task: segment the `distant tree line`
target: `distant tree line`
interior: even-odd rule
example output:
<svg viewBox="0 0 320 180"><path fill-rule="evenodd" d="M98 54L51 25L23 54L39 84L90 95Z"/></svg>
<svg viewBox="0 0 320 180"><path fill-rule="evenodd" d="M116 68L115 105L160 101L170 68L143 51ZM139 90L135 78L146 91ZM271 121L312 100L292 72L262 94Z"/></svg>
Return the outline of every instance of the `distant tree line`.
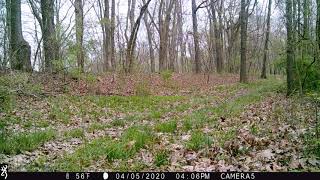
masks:
<svg viewBox="0 0 320 180"><path fill-rule="evenodd" d="M59 0L26 0L27 5L32 11L34 19L34 30L33 35L36 45L31 46L26 40L23 32L25 27L21 19L21 0L0 0L1 44L0 67L32 72L34 70L53 73L75 71L80 73L91 72L123 71L129 73L140 71L155 73L167 70L178 72L211 73L240 73L240 82L247 82L250 73L266 79L268 74L287 74L288 95L296 91L303 93L309 90L320 89L319 41L320 1L301 0L268 0L266 4L261 4L256 0L190 0L186 1L182 0L128 0L126 16L121 16L120 0L70 0L66 2ZM97 26L90 27L87 19L91 18L94 13ZM273 9L278 9L280 13L279 17L271 18ZM68 7L66 12L61 12L62 7ZM144 24L142 32L140 24ZM67 18L72 19L66 24Z"/></svg>

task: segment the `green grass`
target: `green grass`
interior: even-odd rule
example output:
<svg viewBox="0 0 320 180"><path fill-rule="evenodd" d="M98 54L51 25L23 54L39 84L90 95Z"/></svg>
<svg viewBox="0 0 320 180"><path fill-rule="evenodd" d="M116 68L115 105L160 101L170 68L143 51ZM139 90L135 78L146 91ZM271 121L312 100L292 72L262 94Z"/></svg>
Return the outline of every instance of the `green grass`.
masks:
<svg viewBox="0 0 320 180"><path fill-rule="evenodd" d="M22 133L9 135L5 135L5 137L0 138L2 142L1 141L0 148L0 153L7 154L19 154L23 152L24 151L31 151L35 149L44 144L44 143L53 139L56 137L54 130L45 130L47 131L42 131L31 133Z"/></svg>
<svg viewBox="0 0 320 180"><path fill-rule="evenodd" d="M103 130L111 127L112 126L108 124L95 123L91 124L88 128L87 131L91 133L96 131L97 130Z"/></svg>
<svg viewBox="0 0 320 180"><path fill-rule="evenodd" d="M177 122L176 120L172 120L170 121L159 124L158 123L155 127L156 131L161 132L170 133L174 133L176 131L177 127Z"/></svg>
<svg viewBox="0 0 320 180"><path fill-rule="evenodd" d="M56 164L53 165L53 169L56 169L60 171L66 170L67 171L81 171L95 162L95 161L103 159L107 161L111 161L115 159L126 159L133 156L137 152L142 148L153 141L153 137L149 128L143 127L136 127L131 127L125 131L119 140L113 140L107 137L100 138L93 141L89 143L84 145L71 154L66 155L62 158L58 160Z"/></svg>
<svg viewBox="0 0 320 180"><path fill-rule="evenodd" d="M77 138L83 138L85 137L85 133L83 129L81 128L75 128L77 129L73 129L69 131L64 132L64 137L68 138L66 139Z"/></svg>
<svg viewBox="0 0 320 180"><path fill-rule="evenodd" d="M193 128L193 124L191 119L189 118L188 118L184 120L183 123L183 129L184 131L188 131L192 129Z"/></svg>
<svg viewBox="0 0 320 180"><path fill-rule="evenodd" d="M236 130L234 129L230 129L232 130L224 131L214 131L211 133L213 137L215 137L220 145L220 146L224 146L225 142L233 139L236 137Z"/></svg>
<svg viewBox="0 0 320 180"><path fill-rule="evenodd" d="M157 152L155 156L154 164L158 167L169 164L169 156L167 151L163 150L158 152Z"/></svg>
<svg viewBox="0 0 320 180"><path fill-rule="evenodd" d="M191 133L191 138L186 144L186 148L190 150L198 150L203 148L208 147L213 143L213 141L211 137L199 131L198 131Z"/></svg>
<svg viewBox="0 0 320 180"><path fill-rule="evenodd" d="M119 126L124 127L126 124L125 120L121 119L115 119L117 120L113 120L111 124L113 126Z"/></svg>

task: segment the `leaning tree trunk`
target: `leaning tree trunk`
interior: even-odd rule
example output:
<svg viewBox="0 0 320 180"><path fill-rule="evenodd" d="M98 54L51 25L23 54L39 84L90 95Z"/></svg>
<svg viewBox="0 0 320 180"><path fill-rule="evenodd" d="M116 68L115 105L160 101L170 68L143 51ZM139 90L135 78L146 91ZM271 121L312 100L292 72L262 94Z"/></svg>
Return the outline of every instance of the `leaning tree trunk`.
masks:
<svg viewBox="0 0 320 180"><path fill-rule="evenodd" d="M195 0L192 0L192 15L193 29L194 45L195 54L194 58L195 64L195 72L198 73L200 72L200 57L199 40L198 29L197 18L197 14L196 16L197 9L196 5Z"/></svg>
<svg viewBox="0 0 320 180"><path fill-rule="evenodd" d="M241 8L240 17L241 35L241 47L240 52L241 58L240 75L240 82L245 83L248 81L247 75L246 64L246 59L247 41L247 17L248 15L246 9L246 0L241 0Z"/></svg>
<svg viewBox="0 0 320 180"><path fill-rule="evenodd" d="M10 1L7 1L9 9L7 9L7 13L9 13L10 21L10 45L11 65L12 69L17 70L32 71L31 61L30 60L31 52L31 48L27 41L23 38L22 30L21 17L21 1L12 0L8 0Z"/></svg>
<svg viewBox="0 0 320 180"><path fill-rule="evenodd" d="M58 46L56 38L56 34L54 20L54 1L42 0L41 0L41 4L42 24L42 28L43 42L45 61L45 70L51 73L54 69L53 65L54 63L58 58L59 53L58 52Z"/></svg>
<svg viewBox="0 0 320 180"><path fill-rule="evenodd" d="M269 0L268 10L267 19L267 27L265 43L264 48L263 64L261 78L265 79L267 78L266 71L266 64L268 52L269 37L270 31L270 20L271 12L272 0Z"/></svg>
<svg viewBox="0 0 320 180"><path fill-rule="evenodd" d="M134 51L136 43L137 35L139 30L141 19L146 11L151 0L148 0L146 4L144 4L141 8L140 13L132 29L132 30L129 41L127 48L127 52L126 56L128 64L126 68L125 67L125 72L128 73L132 72L133 66Z"/></svg>
<svg viewBox="0 0 320 180"><path fill-rule="evenodd" d="M76 33L77 51L77 61L80 72L84 72L84 58L83 41L83 34L84 30L83 21L84 18L83 13L83 9L82 0L75 0L75 10L76 28Z"/></svg>

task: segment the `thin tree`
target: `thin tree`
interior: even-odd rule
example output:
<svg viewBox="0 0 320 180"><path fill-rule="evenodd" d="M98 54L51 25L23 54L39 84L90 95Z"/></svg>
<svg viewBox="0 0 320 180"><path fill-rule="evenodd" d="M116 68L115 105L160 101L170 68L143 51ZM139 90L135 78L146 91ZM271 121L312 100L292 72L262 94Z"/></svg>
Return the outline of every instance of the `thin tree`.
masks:
<svg viewBox="0 0 320 180"><path fill-rule="evenodd" d="M270 30L270 26L271 12L272 0L269 0L268 6L267 21L267 26L265 42L264 47L263 64L261 78L265 79L267 78L266 71L266 65L268 52L269 48L268 49L269 42Z"/></svg>
<svg viewBox="0 0 320 180"><path fill-rule="evenodd" d="M152 46L153 33L151 25L152 24L148 22L148 15L149 14L145 13L144 18L144 22L147 32L147 36L149 48L150 63L151 67L151 72L154 73L155 71L155 58L153 44ZM145 3L145 0L143 0L143 3Z"/></svg>
<svg viewBox="0 0 320 180"><path fill-rule="evenodd" d="M74 7L75 5L75 11L76 29L76 34L77 52L77 61L80 72L84 72L84 58L83 39L84 27L83 22L84 18L83 11L83 4L82 0L75 0Z"/></svg>
<svg viewBox="0 0 320 180"><path fill-rule="evenodd" d="M320 0L318 0L316 1L317 5L317 20L316 27L317 31L316 33L318 45L319 50L318 48L319 51L320 49Z"/></svg>
<svg viewBox="0 0 320 180"><path fill-rule="evenodd" d="M241 36L241 43L240 54L241 58L240 75L240 82L245 83L248 81L247 75L246 60L247 42L247 25L248 13L246 10L246 0L241 0L241 5L240 18Z"/></svg>
<svg viewBox="0 0 320 180"><path fill-rule="evenodd" d="M110 38L110 24L109 13L110 9L109 4L109 0L104 0L104 10L103 27L103 46L104 52L103 50L104 55L105 71L109 70L109 62Z"/></svg>
<svg viewBox="0 0 320 180"><path fill-rule="evenodd" d="M294 90L293 77L293 52L294 54L293 45L293 31L292 24L293 26L292 9L292 0L286 0L286 14L285 12L286 20L287 38L287 69L286 67L287 75L287 94L288 96L292 94Z"/></svg>
<svg viewBox="0 0 320 180"><path fill-rule="evenodd" d="M128 64L126 68L125 67L125 72L128 73L132 72L133 67L133 63L134 53L137 37L137 36L139 29L141 20L148 7L151 0L148 0L141 8L140 13L132 29L129 42L127 46L127 52L126 56Z"/></svg>
<svg viewBox="0 0 320 180"><path fill-rule="evenodd" d="M193 29L194 47L195 52L194 54L195 68L195 72L198 73L200 72L200 57L199 40L198 27L197 16L197 12L198 8L197 8L195 0L192 0L192 15Z"/></svg>
<svg viewBox="0 0 320 180"><path fill-rule="evenodd" d="M115 5L115 0L112 0L111 5L112 3L111 8L111 25L110 32L111 54L111 65L113 70L117 69L116 68L116 64L115 59L116 59L115 54L116 54L115 43L115 16L116 16L115 12L115 8L116 4Z"/></svg>

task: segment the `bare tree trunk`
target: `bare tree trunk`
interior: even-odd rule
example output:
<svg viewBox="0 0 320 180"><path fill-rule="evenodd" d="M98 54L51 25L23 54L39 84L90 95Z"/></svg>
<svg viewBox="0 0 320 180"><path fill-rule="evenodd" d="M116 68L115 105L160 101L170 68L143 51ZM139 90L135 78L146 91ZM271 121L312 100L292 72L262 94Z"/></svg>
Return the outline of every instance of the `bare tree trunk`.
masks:
<svg viewBox="0 0 320 180"><path fill-rule="evenodd" d="M270 26L270 20L271 12L272 0L269 0L268 8L267 21L267 25L266 36L264 48L263 63L261 78L265 79L267 78L266 71L267 57L269 48L268 47L269 42Z"/></svg>
<svg viewBox="0 0 320 180"><path fill-rule="evenodd" d="M21 17L21 1L16 1L10 0L12 1L6 1L10 3L6 6L10 8L6 10L8 14L9 12L10 22L10 44L11 64L11 68L15 70L17 70L32 71L31 62L31 48L27 41L23 38L22 30Z"/></svg>
<svg viewBox="0 0 320 180"><path fill-rule="evenodd" d="M54 63L58 58L59 53L58 51L58 47L56 37L56 31L54 23L54 2L52 1L45 0L41 0L41 4L42 24L42 28L43 42L45 61L45 67L46 71L52 72L56 69L53 67Z"/></svg>
<svg viewBox="0 0 320 180"><path fill-rule="evenodd" d="M247 21L248 15L246 9L246 0L241 0L241 6L240 17L241 35L241 51L240 49L241 59L240 76L240 82L245 83L248 81L247 75L246 64L246 60L247 42Z"/></svg>
<svg viewBox="0 0 320 180"><path fill-rule="evenodd" d="M111 15L111 30L110 34L111 44L111 61L112 69L115 70L116 70L116 64L115 60L116 60L115 56L116 52L115 45L115 16L116 16L115 12L115 8L116 4L115 5L115 0L112 0Z"/></svg>
<svg viewBox="0 0 320 180"><path fill-rule="evenodd" d="M127 52L126 56L127 58L127 62L129 63L125 70L126 73L128 73L132 72L133 67L133 63L134 53L136 42L137 36L139 29L141 20L143 15L146 11L151 0L148 0L147 3L142 6L140 12L139 16L136 21L133 28L131 33L129 42L127 48Z"/></svg>
<svg viewBox="0 0 320 180"><path fill-rule="evenodd" d="M200 57L199 40L198 28L197 17L197 7L195 1L196 0L192 0L192 15L193 29L194 45L195 54L194 58L195 64L195 71L196 73L200 73Z"/></svg>
<svg viewBox="0 0 320 180"><path fill-rule="evenodd" d="M110 42L110 28L109 23L110 25L109 11L110 9L109 4L109 0L104 0L104 21L103 19L104 27L103 43L104 55L105 71L108 71L110 68L109 64Z"/></svg>
<svg viewBox="0 0 320 180"><path fill-rule="evenodd" d="M293 23L292 12L292 0L286 0L286 15L285 13L286 19L287 37L287 95L291 95L292 94L294 89L293 78L293 37L293 32L292 27Z"/></svg>
<svg viewBox="0 0 320 180"><path fill-rule="evenodd" d="M165 3L163 2L166 0L162 0L160 1L159 14L159 23L160 35L159 33L160 38L159 57L159 67L160 71L166 69L167 57L168 42L169 36L169 28L171 16L171 11L172 11L175 0L167 0L169 4L167 4L167 7L164 7ZM163 11L165 13L165 17L163 20Z"/></svg>
<svg viewBox="0 0 320 180"><path fill-rule="evenodd" d="M216 68L218 73L221 73L223 68L223 64L222 49L223 51L222 42L222 31L221 26L223 26L219 23L218 22L216 17L216 13L213 0L211 2L212 19L214 28L215 44L216 62Z"/></svg>
<svg viewBox="0 0 320 180"><path fill-rule="evenodd" d="M170 39L171 38L169 47L169 60L168 65L169 63L169 68L171 71L175 71L175 63L177 56L177 48L176 50L177 42L177 36L178 32L177 25L177 3L175 3L175 8L173 12L173 17L171 33Z"/></svg>
<svg viewBox="0 0 320 180"><path fill-rule="evenodd" d="M148 21L148 14L145 14L144 17L144 23L146 27L147 33L147 34L149 49L150 62L151 68L151 72L154 73L155 71L155 58L154 51L152 43L153 33L151 26L150 22L149 24ZM144 5L146 3L145 0L143 0Z"/></svg>
<svg viewBox="0 0 320 180"><path fill-rule="evenodd" d="M2 16L3 16L1 20L2 20L4 33L3 34L2 49L3 53L3 57L2 62L0 58L0 70L1 68L5 69L7 65L8 56L7 54L8 48L7 50L7 45L8 33L9 25L8 21L10 20L7 19L5 14L2 14ZM9 7L7 6L9 5L5 4L5 7ZM6 3L8 2L3 1L2 3Z"/></svg>
<svg viewBox="0 0 320 180"><path fill-rule="evenodd" d="M317 30L316 34L317 38L318 46L319 49L317 50L320 50L320 0L318 0L316 1L317 5L317 17L316 30Z"/></svg>
<svg viewBox="0 0 320 180"><path fill-rule="evenodd" d="M84 17L83 12L83 7L82 0L75 0L74 7L75 5L75 10L76 28L76 33L77 51L77 59L78 67L80 72L84 72L84 59L83 40L83 36L84 30L83 21Z"/></svg>
<svg viewBox="0 0 320 180"><path fill-rule="evenodd" d="M184 40L183 24L182 20L183 21L182 5L182 1L184 0L180 0L177 4L178 8L177 22L178 30L178 41L180 49L180 60L181 72L184 72L184 63L186 55L186 46Z"/></svg>

